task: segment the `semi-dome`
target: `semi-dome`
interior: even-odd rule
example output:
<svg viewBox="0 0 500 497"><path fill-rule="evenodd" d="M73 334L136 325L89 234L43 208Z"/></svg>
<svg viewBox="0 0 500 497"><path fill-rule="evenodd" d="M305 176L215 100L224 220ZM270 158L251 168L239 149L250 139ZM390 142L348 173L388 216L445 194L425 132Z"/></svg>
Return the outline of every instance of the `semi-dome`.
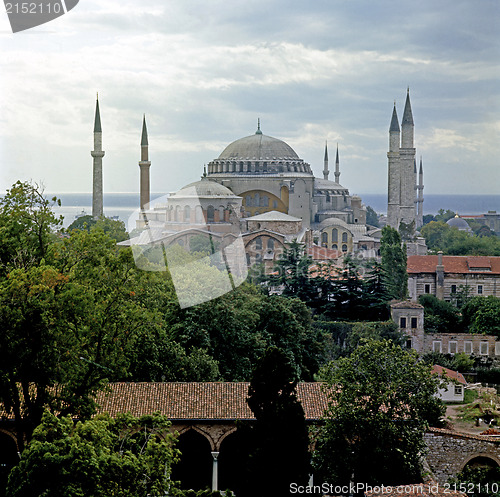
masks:
<svg viewBox="0 0 500 497"><path fill-rule="evenodd" d="M230 189L204 176L201 180L192 183L185 186L175 193L170 195L170 199L193 198L214 198L229 197L233 198L237 197Z"/></svg>
<svg viewBox="0 0 500 497"><path fill-rule="evenodd" d="M237 160L241 159L246 160L270 160L275 159L298 160L299 158L295 151L289 145L283 141L260 133L255 134L239 139L228 145L218 157L219 160L233 159Z"/></svg>

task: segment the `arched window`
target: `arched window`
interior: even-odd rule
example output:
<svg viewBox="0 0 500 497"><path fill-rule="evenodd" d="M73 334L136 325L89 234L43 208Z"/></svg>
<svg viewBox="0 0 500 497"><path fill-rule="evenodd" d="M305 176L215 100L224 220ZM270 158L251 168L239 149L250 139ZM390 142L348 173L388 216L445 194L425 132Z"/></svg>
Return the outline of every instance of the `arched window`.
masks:
<svg viewBox="0 0 500 497"><path fill-rule="evenodd" d="M186 205L184 208L184 222L190 222L190 210L191 210L189 205Z"/></svg>
<svg viewBox="0 0 500 497"><path fill-rule="evenodd" d="M342 235L342 241L343 243L347 243L348 239L348 237L347 232L343 232Z"/></svg>
<svg viewBox="0 0 500 497"><path fill-rule="evenodd" d="M275 245L274 240L275 239L269 238L268 239L267 244L267 248L270 250L274 250Z"/></svg>
<svg viewBox="0 0 500 497"><path fill-rule="evenodd" d="M256 239L255 237L255 249L258 250L262 250L262 239L261 237L257 237Z"/></svg>
<svg viewBox="0 0 500 497"><path fill-rule="evenodd" d="M223 206L220 206L219 209L219 222L224 222L224 212L225 210Z"/></svg>
<svg viewBox="0 0 500 497"><path fill-rule="evenodd" d="M260 195L259 193L255 193L254 200L254 205L256 206L260 206Z"/></svg>
<svg viewBox="0 0 500 497"><path fill-rule="evenodd" d="M332 244L332 248L333 250L337 250L338 248L337 244Z"/></svg>
<svg viewBox="0 0 500 497"><path fill-rule="evenodd" d="M202 207L199 205L198 204L195 208L195 222L198 223L203 223L203 214Z"/></svg>
<svg viewBox="0 0 500 497"><path fill-rule="evenodd" d="M246 198L246 205L247 207L251 207L252 205L252 199L251 195L247 195Z"/></svg>
<svg viewBox="0 0 500 497"><path fill-rule="evenodd" d="M342 252L347 252L348 248L347 250L347 246L348 245L344 244L342 246Z"/></svg>
<svg viewBox="0 0 500 497"><path fill-rule="evenodd" d="M180 221L180 210L181 210L180 206L176 206L175 211L175 220L176 222Z"/></svg>
<svg viewBox="0 0 500 497"><path fill-rule="evenodd" d="M338 231L336 228L332 230L332 242L337 242L338 240Z"/></svg>
<svg viewBox="0 0 500 497"><path fill-rule="evenodd" d="M322 232L321 237L321 244L323 247L327 247L328 241L328 233L326 232Z"/></svg>
<svg viewBox="0 0 500 497"><path fill-rule="evenodd" d="M210 205L207 209L207 222L209 223L213 223L214 221L214 215L215 211L214 207Z"/></svg>

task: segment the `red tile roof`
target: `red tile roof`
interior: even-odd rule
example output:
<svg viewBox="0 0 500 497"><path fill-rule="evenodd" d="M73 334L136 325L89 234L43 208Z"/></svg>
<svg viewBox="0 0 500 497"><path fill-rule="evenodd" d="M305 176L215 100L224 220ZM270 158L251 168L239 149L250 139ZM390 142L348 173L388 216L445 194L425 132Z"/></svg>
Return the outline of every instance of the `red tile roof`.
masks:
<svg viewBox="0 0 500 497"><path fill-rule="evenodd" d="M253 414L246 402L249 382L172 382L170 383L110 383L111 392L100 392L97 397L97 403L101 406L98 412L107 412L112 416L126 412L138 417L158 411L172 420L214 420L253 419ZM313 420L321 418L327 406L327 398L321 387L324 383L316 382L297 384L297 396L304 409L306 419Z"/></svg>
<svg viewBox="0 0 500 497"><path fill-rule="evenodd" d="M446 375L445 376L460 383L464 385L468 384L467 383L463 375L459 372L443 367L439 365L434 365L432 369L432 373L437 374L440 376Z"/></svg>
<svg viewBox="0 0 500 497"><path fill-rule="evenodd" d="M463 274L476 273L496 274L500 275L500 257L488 256L443 256L444 273L458 273ZM407 258L407 271L409 274L422 273L435 273L438 262L438 255L414 255Z"/></svg>

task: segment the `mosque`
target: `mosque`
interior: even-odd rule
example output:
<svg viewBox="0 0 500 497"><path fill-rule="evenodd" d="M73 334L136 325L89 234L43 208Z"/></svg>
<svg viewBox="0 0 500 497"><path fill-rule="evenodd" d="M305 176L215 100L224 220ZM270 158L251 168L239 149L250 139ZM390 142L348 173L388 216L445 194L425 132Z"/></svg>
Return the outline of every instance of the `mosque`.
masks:
<svg viewBox="0 0 500 497"><path fill-rule="evenodd" d="M262 263L269 271L283 251L285 245L295 239L305 245L310 255L317 260L338 259L347 254L357 254L363 257L376 257L379 253L381 229L366 224L366 209L359 196L352 195L340 182L339 150L337 145L333 180L329 180L330 174L328 148L325 143L323 170L323 178L315 178L309 163L300 158L290 145L279 139L263 134L259 121L253 134L236 140L226 146L219 156L208 163L201 179L171 193L164 203L150 204L149 149L146 121L144 116L141 139L140 182L140 207L137 228L148 228L147 243L179 244L189 250L192 237L208 236L217 238L219 246L224 247L240 233L243 238L248 265ZM413 122L408 92L402 126L404 134L400 148L400 135L395 106L390 127L388 221L397 228L402 221L414 228L420 223L423 185L421 164L418 186L413 145ZM97 100L94 131L94 201L93 216L102 216L102 133L98 101ZM143 243L144 238L137 237L128 244Z"/></svg>

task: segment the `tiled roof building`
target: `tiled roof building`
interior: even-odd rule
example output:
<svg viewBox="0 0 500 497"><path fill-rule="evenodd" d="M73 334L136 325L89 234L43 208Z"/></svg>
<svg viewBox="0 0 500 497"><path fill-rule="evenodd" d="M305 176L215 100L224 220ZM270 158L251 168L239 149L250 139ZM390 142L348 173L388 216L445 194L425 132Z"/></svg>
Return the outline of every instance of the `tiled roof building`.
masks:
<svg viewBox="0 0 500 497"><path fill-rule="evenodd" d="M461 287L466 288L471 296L480 295L487 296L491 295L500 297L500 257L488 256L445 256L438 252L438 255L419 255L409 256L407 260L408 284L411 299L416 301L420 295L430 294L447 301L452 300Z"/></svg>

